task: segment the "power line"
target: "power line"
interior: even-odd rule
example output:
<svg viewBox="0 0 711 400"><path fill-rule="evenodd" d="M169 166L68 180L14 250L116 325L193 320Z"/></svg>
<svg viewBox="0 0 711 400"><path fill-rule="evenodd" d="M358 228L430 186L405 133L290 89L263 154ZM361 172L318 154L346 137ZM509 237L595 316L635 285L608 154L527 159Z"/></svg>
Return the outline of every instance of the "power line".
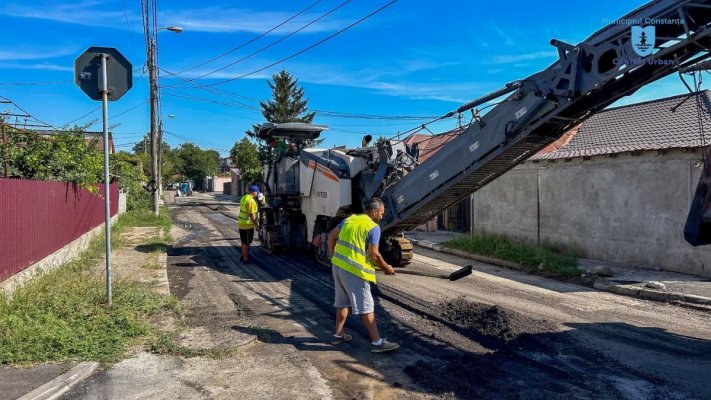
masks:
<svg viewBox="0 0 711 400"><path fill-rule="evenodd" d="M207 148L210 149L220 151L229 151L229 149L227 149L213 143L208 142L201 140L183 136L167 131L162 131L166 134L182 139L186 140L190 142L196 142L203 143L212 147Z"/></svg>
<svg viewBox="0 0 711 400"><path fill-rule="evenodd" d="M364 119L399 120L423 120L437 118L434 116L397 116L387 115L365 114L358 114L316 109L310 109L323 117L343 118ZM188 88L203 90L225 98L230 98L226 95L231 95L249 100L259 104L259 100L234 92L226 90L222 88L198 87L193 86ZM226 105L226 104L195 96L193 96L196 101L203 101ZM187 79L167 70L159 68L170 75L187 82ZM247 109L260 110L262 109L253 106L241 103L235 103L240 105ZM165 89L177 90L178 89L168 85ZM180 97L181 95L165 93L171 96Z"/></svg>
<svg viewBox="0 0 711 400"><path fill-rule="evenodd" d="M110 115L108 120L113 120L130 112L134 110L139 107L143 106L148 101L146 100L122 112L115 115ZM64 124L63 126L66 126L84 118L97 111L103 107L99 105L99 107L83 115L82 116ZM95 120L86 127L88 127L93 125L99 121Z"/></svg>
<svg viewBox="0 0 711 400"><path fill-rule="evenodd" d="M52 125L35 117L30 113L28 112L13 101L3 96L0 96L0 98L5 100L9 102L15 106L15 107L31 117L31 118L40 123L52 128L54 130L58 132L59 132L59 129Z"/></svg>
<svg viewBox="0 0 711 400"><path fill-rule="evenodd" d="M190 78L185 82L190 82L207 77L208 76L216 73L243 61L277 44L299 32L329 15L352 1L353 0L347 0L332 9L294 31L253 52L248 55L217 69L206 73L197 77Z"/></svg>
<svg viewBox="0 0 711 400"><path fill-rule="evenodd" d="M134 39L132 34L133 32L131 28L125 3L125 0L121 0L122 6L124 12L125 20L128 30L131 44L134 56L138 59L138 55L135 44Z"/></svg>
<svg viewBox="0 0 711 400"><path fill-rule="evenodd" d="M0 82L0 85L7 86L13 85L14 86L44 86L55 85L70 84L74 82L72 81L47 81L43 82L39 81L41 82Z"/></svg>
<svg viewBox="0 0 711 400"><path fill-rule="evenodd" d="M278 24L272 28L249 40L228 51L217 56L204 62L189 68L176 73L177 74L182 74L200 67L217 60L230 54L250 44L272 32L315 6L324 0L318 0L292 16Z"/></svg>
<svg viewBox="0 0 711 400"><path fill-rule="evenodd" d="M340 30L328 36L297 52L292 54L266 66L245 74L241 75L237 77L209 84L197 86L200 87L210 87L223 84L243 78L257 73L283 62L295 57L327 41L336 36L357 25L388 7L399 0L393 0L388 3L355 22Z"/></svg>
<svg viewBox="0 0 711 400"><path fill-rule="evenodd" d="M364 114L358 114L339 112L319 110L311 110L318 112L321 116L330 117L345 118L366 119L389 120L422 120L436 118L435 116L390 116L386 115Z"/></svg>
<svg viewBox="0 0 711 400"><path fill-rule="evenodd" d="M102 109L102 106L98 106L98 107L77 118L74 119L62 125L63 126L67 126L88 116L92 114L97 111Z"/></svg>
<svg viewBox="0 0 711 400"><path fill-rule="evenodd" d="M260 108L252 106L237 102L230 103L198 97L199 96L192 96L183 94L171 93L165 93L165 95L175 97L191 100L210 103L232 107L240 108L242 109L261 112Z"/></svg>

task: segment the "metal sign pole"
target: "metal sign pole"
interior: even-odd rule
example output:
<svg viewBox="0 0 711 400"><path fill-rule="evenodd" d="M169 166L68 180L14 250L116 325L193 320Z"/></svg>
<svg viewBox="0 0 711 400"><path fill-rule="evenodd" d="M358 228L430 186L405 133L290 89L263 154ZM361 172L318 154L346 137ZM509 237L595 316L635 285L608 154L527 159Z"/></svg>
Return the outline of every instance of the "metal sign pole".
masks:
<svg viewBox="0 0 711 400"><path fill-rule="evenodd" d="M111 274L111 231L109 161L108 108L108 101L116 101L126 93L132 86L132 65L116 48L91 46L74 61L75 77L75 83L93 100L102 101L103 115L103 132L105 203L105 238L106 260L107 304L111 307L112 301Z"/></svg>
<svg viewBox="0 0 711 400"><path fill-rule="evenodd" d="M102 96L103 120L103 140L104 162L105 201L105 238L106 262L107 303L110 307L112 303L111 276L111 248L110 241L111 237L110 232L111 228L110 221L110 191L109 168L108 117L108 95L107 62L108 55L104 53L101 54L101 79L99 88Z"/></svg>

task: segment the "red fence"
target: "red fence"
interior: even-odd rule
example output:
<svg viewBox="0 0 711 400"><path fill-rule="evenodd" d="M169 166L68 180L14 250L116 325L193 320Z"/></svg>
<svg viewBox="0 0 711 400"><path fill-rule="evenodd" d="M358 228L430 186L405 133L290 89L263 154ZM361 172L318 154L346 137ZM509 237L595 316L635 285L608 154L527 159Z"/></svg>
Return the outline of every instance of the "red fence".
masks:
<svg viewBox="0 0 711 400"><path fill-rule="evenodd" d="M104 186L100 185L100 192L96 195L71 183L9 179L0 179L0 281L39 261L104 222ZM110 186L111 216L116 215L118 208L118 187L115 183Z"/></svg>

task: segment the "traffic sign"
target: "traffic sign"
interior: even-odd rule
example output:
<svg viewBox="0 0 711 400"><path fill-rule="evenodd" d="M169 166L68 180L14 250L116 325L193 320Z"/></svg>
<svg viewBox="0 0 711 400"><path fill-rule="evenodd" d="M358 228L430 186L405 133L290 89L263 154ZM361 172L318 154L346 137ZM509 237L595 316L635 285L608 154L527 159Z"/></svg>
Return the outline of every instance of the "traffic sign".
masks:
<svg viewBox="0 0 711 400"><path fill-rule="evenodd" d="M94 46L89 48L75 60L74 66L75 78L75 82L92 100L103 100L100 89L101 77L101 55L106 54L108 101L115 101L124 95L132 86L132 65L117 49L108 47L98 47Z"/></svg>

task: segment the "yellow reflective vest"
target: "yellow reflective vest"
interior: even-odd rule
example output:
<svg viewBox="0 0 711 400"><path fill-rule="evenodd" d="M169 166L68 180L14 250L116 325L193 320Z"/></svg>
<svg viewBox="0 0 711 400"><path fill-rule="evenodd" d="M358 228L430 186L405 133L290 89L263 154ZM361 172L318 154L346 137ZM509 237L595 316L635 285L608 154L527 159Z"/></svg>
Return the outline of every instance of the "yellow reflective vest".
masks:
<svg viewBox="0 0 711 400"><path fill-rule="evenodd" d="M366 237L369 231L377 225L368 215L361 214L359 215L353 215L347 218L339 234L332 260L332 264L369 282L376 283L375 268L371 265L366 251L367 247L366 241Z"/></svg>
<svg viewBox="0 0 711 400"><path fill-rule="evenodd" d="M238 224L239 229L250 229L255 228L249 215L252 214L257 213L257 204L252 195L250 194L246 194L241 198L240 202Z"/></svg>

